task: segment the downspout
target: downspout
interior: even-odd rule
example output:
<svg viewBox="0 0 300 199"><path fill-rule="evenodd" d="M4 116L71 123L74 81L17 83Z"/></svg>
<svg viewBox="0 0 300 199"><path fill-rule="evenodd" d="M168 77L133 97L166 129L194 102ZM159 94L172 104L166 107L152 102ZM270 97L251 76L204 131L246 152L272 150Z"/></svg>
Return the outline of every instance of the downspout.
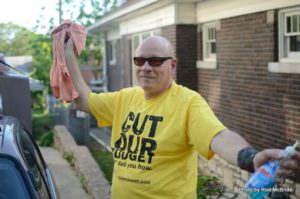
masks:
<svg viewBox="0 0 300 199"><path fill-rule="evenodd" d="M103 35L102 40L103 48L102 46L103 56L103 73L104 85L104 89L106 93L108 90L108 77L107 73L108 75L107 70L107 49L106 42L107 34L108 33L104 32L104 37Z"/></svg>

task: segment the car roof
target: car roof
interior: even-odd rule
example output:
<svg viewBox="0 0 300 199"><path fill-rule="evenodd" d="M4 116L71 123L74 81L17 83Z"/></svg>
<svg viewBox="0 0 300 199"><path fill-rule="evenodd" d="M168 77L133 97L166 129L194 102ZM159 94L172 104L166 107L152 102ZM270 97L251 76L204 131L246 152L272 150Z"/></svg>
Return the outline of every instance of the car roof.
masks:
<svg viewBox="0 0 300 199"><path fill-rule="evenodd" d="M17 130L20 126L18 120L13 117L9 116L1 115L0 113L0 155L5 156L10 156L20 161L24 168L26 168L26 166L20 153L17 142L16 138Z"/></svg>

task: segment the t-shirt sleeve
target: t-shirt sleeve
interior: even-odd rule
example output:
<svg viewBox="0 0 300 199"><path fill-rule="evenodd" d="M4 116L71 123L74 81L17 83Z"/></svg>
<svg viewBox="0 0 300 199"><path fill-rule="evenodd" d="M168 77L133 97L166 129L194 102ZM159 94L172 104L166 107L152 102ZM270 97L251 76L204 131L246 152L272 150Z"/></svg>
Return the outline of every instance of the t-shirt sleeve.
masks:
<svg viewBox="0 0 300 199"><path fill-rule="evenodd" d="M199 154L205 158L209 159L213 157L214 153L210 148L210 144L214 136L226 128L222 123L216 116L207 103L200 95L193 98L190 104L188 115L188 119L187 123L189 144L190 144L197 150Z"/></svg>
<svg viewBox="0 0 300 199"><path fill-rule="evenodd" d="M88 97L88 105L91 112L93 116L97 119L98 125L98 126L102 127L107 126L111 126L112 124L115 106L115 100L117 93L118 92L110 93L102 93L98 94L91 92Z"/></svg>

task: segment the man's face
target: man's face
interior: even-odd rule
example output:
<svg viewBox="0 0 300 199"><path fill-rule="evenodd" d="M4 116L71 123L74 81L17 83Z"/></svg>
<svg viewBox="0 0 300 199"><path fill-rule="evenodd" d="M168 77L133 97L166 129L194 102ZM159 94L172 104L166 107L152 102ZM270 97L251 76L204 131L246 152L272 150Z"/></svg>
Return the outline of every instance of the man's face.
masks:
<svg viewBox="0 0 300 199"><path fill-rule="evenodd" d="M155 96L159 95L161 93L169 87L172 81L172 75L176 67L176 60L171 55L168 49L164 49L159 42L151 41L153 42L146 42L142 44L136 52L136 56L134 57L141 58L147 58L156 57L159 59L153 60L157 63L160 63L159 58L166 58L161 60L162 61L161 65L157 66L151 66L151 60L149 65L149 60L144 63L143 65L139 66L136 65L136 74L139 85L144 89L145 93L152 94Z"/></svg>

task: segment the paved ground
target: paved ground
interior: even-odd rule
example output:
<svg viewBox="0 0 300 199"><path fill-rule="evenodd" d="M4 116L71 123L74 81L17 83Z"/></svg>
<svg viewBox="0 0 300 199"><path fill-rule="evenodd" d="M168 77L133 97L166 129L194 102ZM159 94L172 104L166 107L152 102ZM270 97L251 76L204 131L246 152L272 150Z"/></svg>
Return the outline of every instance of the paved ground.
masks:
<svg viewBox="0 0 300 199"><path fill-rule="evenodd" d="M84 199L88 199L92 198L88 196L82 187L80 181L79 177L77 176L75 172L70 166L68 162L64 159L63 158L61 153L55 149L50 147L40 147L42 153L44 158L51 170L54 176L57 185L60 192L61 199L73 199L77 198Z"/></svg>

